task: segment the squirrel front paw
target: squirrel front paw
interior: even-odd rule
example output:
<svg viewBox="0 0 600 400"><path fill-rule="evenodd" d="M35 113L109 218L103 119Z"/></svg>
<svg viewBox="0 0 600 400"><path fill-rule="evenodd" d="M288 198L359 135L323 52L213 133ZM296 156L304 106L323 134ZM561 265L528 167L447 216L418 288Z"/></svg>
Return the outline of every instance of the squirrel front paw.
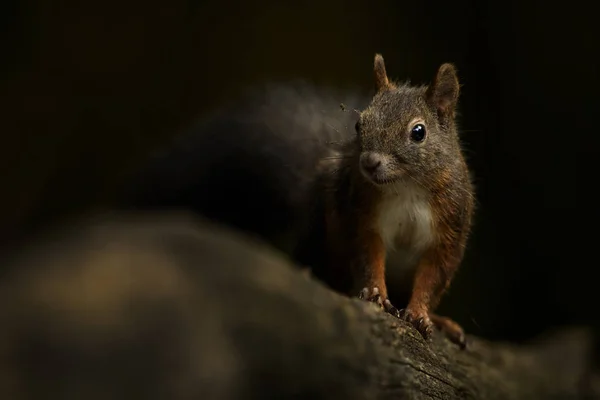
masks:
<svg viewBox="0 0 600 400"><path fill-rule="evenodd" d="M378 287L374 287L370 288L366 287L359 292L358 298L366 301L375 303L383 309L388 313L400 319L400 313L398 309L391 304L390 300L381 295Z"/></svg>
<svg viewBox="0 0 600 400"><path fill-rule="evenodd" d="M417 312L409 307L400 311L401 317L404 320L410 323L420 332L424 339L428 340L432 334L434 325L435 326L444 333L449 340L464 350L467 346L467 341L462 327L452 320L446 317L443 317L433 313L429 313L421 309Z"/></svg>
<svg viewBox="0 0 600 400"><path fill-rule="evenodd" d="M413 307L409 305L407 308L400 311L400 318L408 322L416 328L418 332L422 335L425 340L429 340L433 332L433 323L430 318L428 313L425 309Z"/></svg>

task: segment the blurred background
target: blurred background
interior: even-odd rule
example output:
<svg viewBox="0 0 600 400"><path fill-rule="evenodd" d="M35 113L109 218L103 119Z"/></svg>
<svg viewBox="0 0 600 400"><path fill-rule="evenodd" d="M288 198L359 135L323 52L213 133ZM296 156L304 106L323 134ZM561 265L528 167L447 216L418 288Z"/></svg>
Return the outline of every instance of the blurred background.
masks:
<svg viewBox="0 0 600 400"><path fill-rule="evenodd" d="M2 191L0 213L0 240L8 247L14 238L60 218L104 206L122 180L127 170L188 126L194 119L240 92L248 84L301 77L319 84L343 87L372 88L372 59L375 52L383 53L390 77L427 84L441 62L455 62L463 85L460 105L464 144L477 186L478 211L465 262L439 310L461 322L469 333L493 339L524 340L553 327L569 324L600 324L600 311L597 305L598 247L597 176L599 87L597 61L599 41L591 10L574 2L564 3L470 0L452 2L336 0L302 1L143 1L63 2L6 0L0 7L0 114Z"/></svg>

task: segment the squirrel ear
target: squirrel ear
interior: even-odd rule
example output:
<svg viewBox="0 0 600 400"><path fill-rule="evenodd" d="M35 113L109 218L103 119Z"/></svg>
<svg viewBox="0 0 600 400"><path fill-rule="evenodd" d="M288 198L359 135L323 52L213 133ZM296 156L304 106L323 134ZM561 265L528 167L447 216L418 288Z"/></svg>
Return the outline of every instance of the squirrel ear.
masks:
<svg viewBox="0 0 600 400"><path fill-rule="evenodd" d="M387 76L386 71L384 60L380 53L376 53L374 61L374 65L375 83L377 92L390 88L392 86L389 81Z"/></svg>
<svg viewBox="0 0 600 400"><path fill-rule="evenodd" d="M438 114L445 116L453 116L459 95L460 85L454 65L449 63L445 63L440 66L434 79L427 89L426 93L427 101L437 110Z"/></svg>

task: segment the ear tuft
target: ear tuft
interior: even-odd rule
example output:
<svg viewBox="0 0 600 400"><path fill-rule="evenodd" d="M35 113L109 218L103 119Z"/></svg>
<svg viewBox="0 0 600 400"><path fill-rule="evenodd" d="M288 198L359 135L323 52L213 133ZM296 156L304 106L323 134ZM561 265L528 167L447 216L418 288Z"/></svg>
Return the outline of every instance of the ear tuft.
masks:
<svg viewBox="0 0 600 400"><path fill-rule="evenodd" d="M374 60L374 65L375 83L377 92L390 88L391 85L387 76L384 60L381 54L377 53Z"/></svg>
<svg viewBox="0 0 600 400"><path fill-rule="evenodd" d="M455 112L456 105L458 101L460 86L456 70L453 64L447 63L443 63L439 68L433 81L429 86L426 93L427 99L431 106L435 108L439 115L453 117Z"/></svg>

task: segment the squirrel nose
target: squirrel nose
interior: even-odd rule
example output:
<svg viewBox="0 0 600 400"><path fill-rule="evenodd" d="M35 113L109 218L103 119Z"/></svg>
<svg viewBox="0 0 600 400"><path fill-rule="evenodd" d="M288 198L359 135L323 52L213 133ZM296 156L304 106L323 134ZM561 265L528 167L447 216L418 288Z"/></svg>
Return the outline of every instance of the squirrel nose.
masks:
<svg viewBox="0 0 600 400"><path fill-rule="evenodd" d="M372 173L376 171L381 164L381 158L378 154L369 152L370 153L363 153L360 158L360 162L363 169L367 172Z"/></svg>

